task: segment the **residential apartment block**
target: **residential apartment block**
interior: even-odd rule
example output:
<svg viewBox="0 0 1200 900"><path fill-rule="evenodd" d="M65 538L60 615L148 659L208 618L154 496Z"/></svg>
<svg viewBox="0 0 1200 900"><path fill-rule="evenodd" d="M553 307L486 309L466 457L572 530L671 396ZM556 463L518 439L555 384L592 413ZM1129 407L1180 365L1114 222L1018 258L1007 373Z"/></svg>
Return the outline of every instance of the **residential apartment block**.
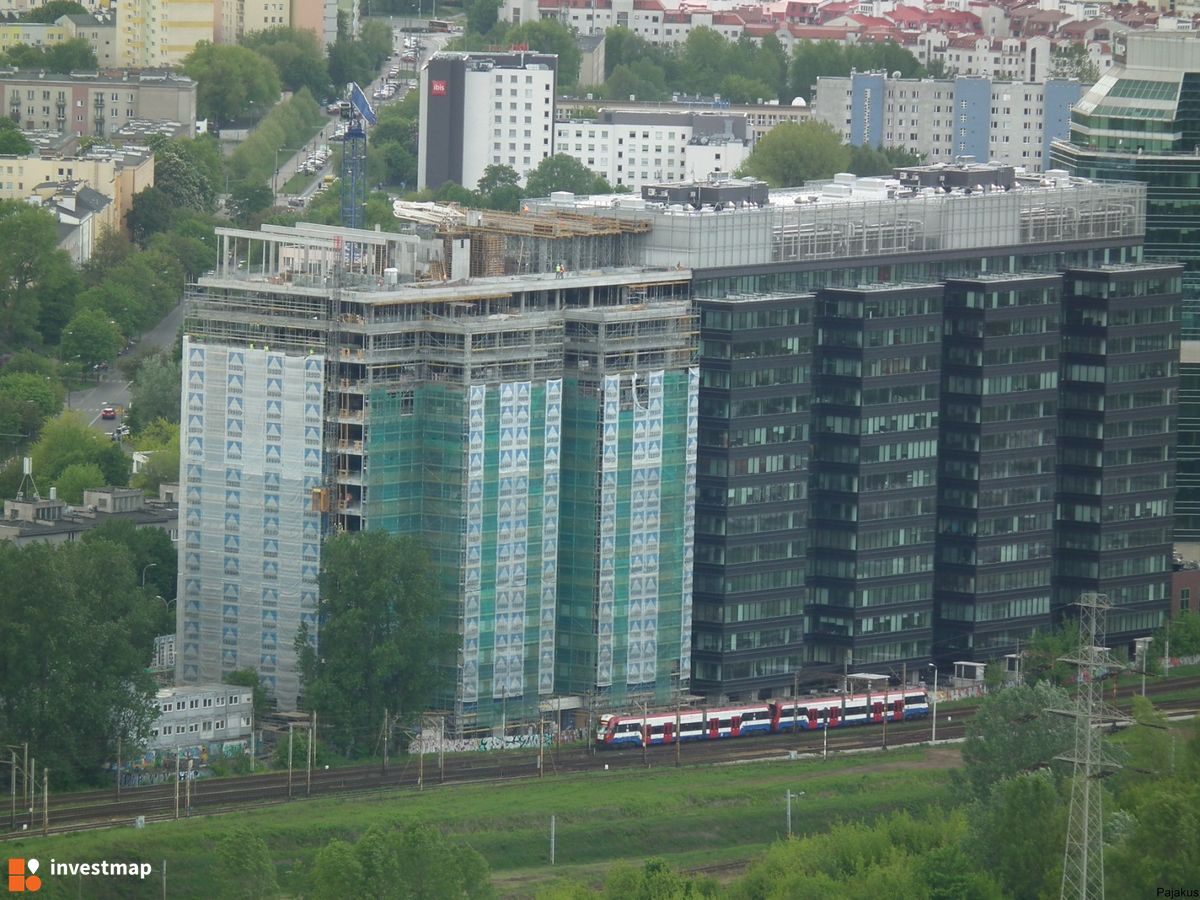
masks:
<svg viewBox="0 0 1200 900"><path fill-rule="evenodd" d="M705 181L716 173L732 174L750 153L747 122L743 116L715 113L627 111L604 108L593 118L556 122L554 144L557 153L570 155L613 185L640 189L643 185L662 182Z"/></svg>
<svg viewBox="0 0 1200 900"><path fill-rule="evenodd" d="M835 128L849 144L879 148L902 148L918 153L931 162L949 162L966 155L977 161L1020 166L1034 172L1050 167L1049 156L1051 141L1067 136L1071 108L1087 88L1076 81L1048 80L1041 83L994 81L984 78L960 77L950 80L892 78L883 72L819 78L811 107L813 117Z"/></svg>
<svg viewBox="0 0 1200 900"><path fill-rule="evenodd" d="M0 109L27 131L36 129L80 136L107 137L133 121L146 120L176 124L188 136L195 135L197 84L189 78L168 72L144 72L113 75L89 73L62 75L16 70L0 71Z"/></svg>
<svg viewBox="0 0 1200 900"><path fill-rule="evenodd" d="M435 189L448 180L473 190L488 165L505 165L514 169L522 179L545 158L554 154L554 114L557 56L526 52L501 53L436 53L421 70L420 87L418 189Z"/></svg>
<svg viewBox="0 0 1200 900"><path fill-rule="evenodd" d="M766 102L751 104L734 104L722 99L675 96L671 101L594 100L589 95L582 98L556 98L556 116L559 121L569 121L602 105L606 110L619 112L676 113L711 113L746 118L748 134L751 150L759 139L779 124L805 122L812 114L802 100L790 105L782 105L777 102Z"/></svg>
<svg viewBox="0 0 1200 900"><path fill-rule="evenodd" d="M215 0L122 0L117 9L116 21L117 37L117 55L121 65L142 68L179 65L200 41L213 41L215 34Z"/></svg>

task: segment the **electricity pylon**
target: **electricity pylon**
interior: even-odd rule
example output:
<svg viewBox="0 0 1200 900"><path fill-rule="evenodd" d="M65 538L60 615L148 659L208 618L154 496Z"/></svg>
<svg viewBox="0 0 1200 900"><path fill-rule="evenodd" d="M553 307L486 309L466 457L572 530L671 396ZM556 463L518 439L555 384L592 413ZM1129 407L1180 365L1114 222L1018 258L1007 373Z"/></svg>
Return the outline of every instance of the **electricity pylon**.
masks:
<svg viewBox="0 0 1200 900"><path fill-rule="evenodd" d="M1076 666L1077 695L1073 707L1055 712L1074 718L1074 746L1072 754L1056 757L1073 765L1071 801L1064 853L1060 897L1064 900L1103 900L1105 893L1103 862L1103 789L1100 779L1118 766L1105 757L1101 739L1101 727L1104 717L1113 717L1115 710L1105 710L1102 701L1103 679L1121 667L1104 647L1106 614L1110 606L1107 595L1086 592L1079 598L1079 647L1073 655L1059 660Z"/></svg>

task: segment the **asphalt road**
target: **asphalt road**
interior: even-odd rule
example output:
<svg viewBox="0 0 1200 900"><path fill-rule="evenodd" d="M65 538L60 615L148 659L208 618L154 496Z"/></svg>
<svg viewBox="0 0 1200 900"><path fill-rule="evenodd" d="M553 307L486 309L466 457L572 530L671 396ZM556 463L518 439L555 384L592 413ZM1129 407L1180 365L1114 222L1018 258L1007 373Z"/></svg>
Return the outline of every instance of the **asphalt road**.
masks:
<svg viewBox="0 0 1200 900"><path fill-rule="evenodd" d="M373 100L373 92L385 83L387 74L391 67L398 66L404 70L412 70L418 73L428 58L438 51L455 35L439 33L416 34L426 46L416 63L407 63L400 61L404 51L404 34L394 35L395 55L384 62L378 77L368 85L361 86L375 109L400 100L406 96L408 88L400 88L393 97L387 100ZM298 167L322 144L330 145L333 141L334 126L341 120L332 116L327 125L304 148L281 162L273 183L277 199L286 202L287 195L281 193L281 188L297 173ZM312 183L297 196L304 200L306 205L322 184L323 177L328 174L338 174L332 169L333 156L316 174Z"/></svg>
<svg viewBox="0 0 1200 900"><path fill-rule="evenodd" d="M68 408L83 412L91 426L108 434L119 424L119 420L106 420L101 418L101 411L104 406L127 407L130 399L130 382L126 380L115 364L106 372L102 372L98 383L70 393L67 400ZM138 352L146 352L151 349L159 349L173 345L183 319L184 305L181 300L155 328L143 335L137 347Z"/></svg>

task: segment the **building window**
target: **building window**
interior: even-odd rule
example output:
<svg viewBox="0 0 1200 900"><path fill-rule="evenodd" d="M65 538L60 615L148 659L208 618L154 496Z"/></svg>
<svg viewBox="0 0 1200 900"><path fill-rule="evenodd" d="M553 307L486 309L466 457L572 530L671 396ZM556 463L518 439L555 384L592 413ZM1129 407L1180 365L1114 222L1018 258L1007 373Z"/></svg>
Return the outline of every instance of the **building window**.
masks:
<svg viewBox="0 0 1200 900"><path fill-rule="evenodd" d="M1188 611L1190 608L1190 589L1186 588L1180 589L1179 608L1182 611Z"/></svg>

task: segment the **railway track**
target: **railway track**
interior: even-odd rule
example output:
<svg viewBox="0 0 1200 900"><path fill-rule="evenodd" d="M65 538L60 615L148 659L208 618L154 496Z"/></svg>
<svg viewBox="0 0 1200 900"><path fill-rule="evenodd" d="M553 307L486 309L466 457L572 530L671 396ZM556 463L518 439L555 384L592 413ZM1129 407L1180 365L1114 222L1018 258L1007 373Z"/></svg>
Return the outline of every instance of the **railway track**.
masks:
<svg viewBox="0 0 1200 900"><path fill-rule="evenodd" d="M179 785L177 802L175 783L124 789L118 801L112 791L91 791L51 796L48 834L132 825L141 816L147 823L248 809L312 797L347 796L399 789L413 789L540 777L537 750L449 757L440 771L432 754L426 756L423 767L419 757L407 756L384 772L378 765L314 770L309 779L303 770L293 772L290 782L287 772L242 777L198 779ZM929 743L932 721L926 719L869 727L829 732L827 743L822 732L744 737L734 741L688 742L679 749L682 765L734 764L772 759L811 758L827 752L837 754L899 748ZM601 750L577 745L547 749L541 759L547 776L593 771L669 767L676 763L674 746ZM961 740L978 704L966 704L938 713L938 743ZM16 830L5 830L0 840L42 832L42 808L19 811ZM1200 686L1200 675L1148 688L1147 694L1173 693ZM1165 712L1196 711L1197 699L1165 701L1157 705ZM1131 692L1122 690L1117 699L1125 709Z"/></svg>

